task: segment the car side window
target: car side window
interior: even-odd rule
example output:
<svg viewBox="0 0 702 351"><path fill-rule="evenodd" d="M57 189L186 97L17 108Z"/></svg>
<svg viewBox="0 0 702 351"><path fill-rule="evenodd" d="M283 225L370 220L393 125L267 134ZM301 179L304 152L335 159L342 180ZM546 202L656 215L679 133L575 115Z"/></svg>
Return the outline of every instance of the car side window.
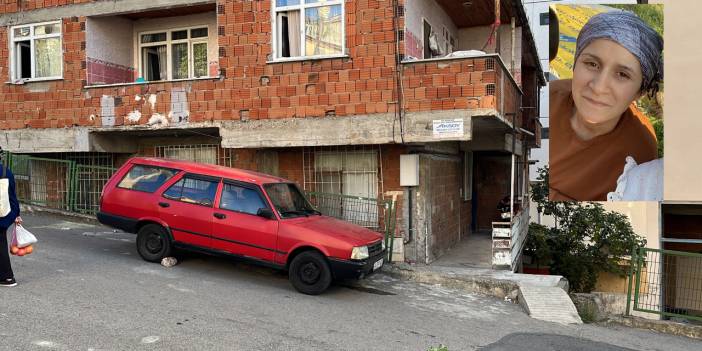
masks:
<svg viewBox="0 0 702 351"><path fill-rule="evenodd" d="M257 214L259 209L268 207L259 192L253 189L237 185L225 183L223 189L219 207L223 209L250 214L255 215Z"/></svg>
<svg viewBox="0 0 702 351"><path fill-rule="evenodd" d="M163 197L174 200L211 207L213 205L215 196L219 182L208 180L191 178L191 177L186 176L171 186L163 193Z"/></svg>
<svg viewBox="0 0 702 351"><path fill-rule="evenodd" d="M150 166L138 165L134 165L117 186L121 188L146 192L150 193L154 192L169 179L173 177L177 172L176 170Z"/></svg>

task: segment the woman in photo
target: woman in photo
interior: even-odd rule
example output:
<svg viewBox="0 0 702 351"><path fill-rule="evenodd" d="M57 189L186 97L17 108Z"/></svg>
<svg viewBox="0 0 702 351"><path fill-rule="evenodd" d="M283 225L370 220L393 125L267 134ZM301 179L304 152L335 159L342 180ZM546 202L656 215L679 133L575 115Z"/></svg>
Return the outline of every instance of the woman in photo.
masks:
<svg viewBox="0 0 702 351"><path fill-rule="evenodd" d="M663 40L657 33L634 14L626 11L613 11L595 15L583 27L577 38L573 78L550 82L550 117L549 197L551 201L605 201L608 194L617 188L617 181L623 174L628 157L636 164L646 163L657 158L657 140L652 126L648 120L636 107L634 102L646 94L655 94L663 77L662 53Z"/></svg>

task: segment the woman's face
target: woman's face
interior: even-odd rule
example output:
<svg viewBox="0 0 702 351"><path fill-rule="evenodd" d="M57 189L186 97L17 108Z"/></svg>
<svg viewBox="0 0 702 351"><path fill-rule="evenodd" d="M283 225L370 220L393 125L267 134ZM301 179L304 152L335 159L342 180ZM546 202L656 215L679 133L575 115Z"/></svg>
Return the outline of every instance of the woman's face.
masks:
<svg viewBox="0 0 702 351"><path fill-rule="evenodd" d="M616 121L632 102L640 96L640 89L643 78L639 61L635 56L622 46L613 41L605 39L595 39L582 51L575 64L572 82L572 92L577 114L585 122L592 124L599 124Z"/></svg>

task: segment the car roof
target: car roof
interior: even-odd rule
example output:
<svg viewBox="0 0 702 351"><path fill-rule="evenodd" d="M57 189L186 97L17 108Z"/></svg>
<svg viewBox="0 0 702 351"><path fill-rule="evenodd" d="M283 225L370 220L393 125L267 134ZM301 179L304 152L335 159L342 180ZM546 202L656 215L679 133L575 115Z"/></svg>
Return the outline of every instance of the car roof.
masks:
<svg viewBox="0 0 702 351"><path fill-rule="evenodd" d="M246 170L210 164L162 158L142 157L133 157L128 162L134 164L139 164L157 166L168 168L172 168L185 171L190 173L194 173L219 177L253 183L259 184L272 183L293 183L292 181L272 175Z"/></svg>

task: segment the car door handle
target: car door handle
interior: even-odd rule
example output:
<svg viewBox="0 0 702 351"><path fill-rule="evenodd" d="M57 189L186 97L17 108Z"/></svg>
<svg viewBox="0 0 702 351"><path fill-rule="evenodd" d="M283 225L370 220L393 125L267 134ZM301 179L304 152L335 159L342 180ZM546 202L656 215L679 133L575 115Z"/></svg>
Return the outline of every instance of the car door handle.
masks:
<svg viewBox="0 0 702 351"><path fill-rule="evenodd" d="M226 215L221 213L214 213L214 217L218 218L219 219L225 219L226 217Z"/></svg>
<svg viewBox="0 0 702 351"><path fill-rule="evenodd" d="M166 208L170 206L170 204L168 203L163 202L159 202L158 205L161 207Z"/></svg>

